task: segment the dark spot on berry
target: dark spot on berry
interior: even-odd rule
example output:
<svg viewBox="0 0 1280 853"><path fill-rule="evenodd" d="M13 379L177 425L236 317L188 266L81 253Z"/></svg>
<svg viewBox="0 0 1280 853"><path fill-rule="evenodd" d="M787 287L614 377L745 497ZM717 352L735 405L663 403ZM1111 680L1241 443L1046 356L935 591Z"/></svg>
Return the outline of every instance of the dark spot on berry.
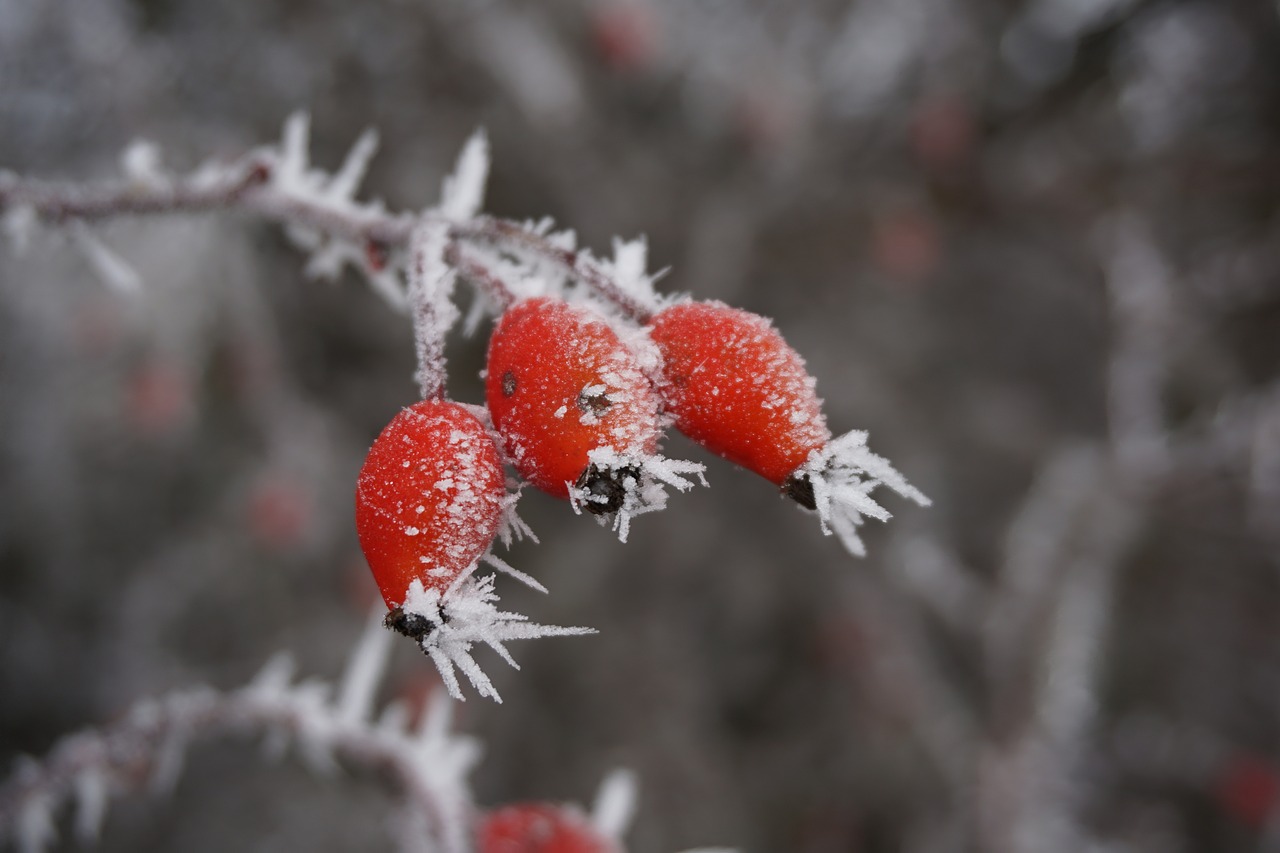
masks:
<svg viewBox="0 0 1280 853"><path fill-rule="evenodd" d="M599 466L593 463L580 476L575 485L577 489L586 493L582 508L595 515L602 515L617 512L624 504L627 491L626 482L629 479L639 483L640 471L636 466L624 466L615 470Z"/></svg>
<svg viewBox="0 0 1280 853"><path fill-rule="evenodd" d="M384 619L384 626L389 629L408 637L416 642L421 643L428 638L435 631L435 625L422 615L405 611L402 607L396 607L390 611ZM439 618L441 623L446 623L448 618L444 611L440 609Z"/></svg>
<svg viewBox="0 0 1280 853"><path fill-rule="evenodd" d="M807 474L792 474L783 485L782 492L807 509L816 511L816 504L812 482Z"/></svg>
<svg viewBox="0 0 1280 853"><path fill-rule="evenodd" d="M507 370L502 377L502 392L505 397L512 397L517 388L517 381L515 375L511 370Z"/></svg>
<svg viewBox="0 0 1280 853"><path fill-rule="evenodd" d="M594 391L595 386L589 385L582 390L577 398L577 406L583 412L598 416L602 415L611 407L612 403L602 391Z"/></svg>

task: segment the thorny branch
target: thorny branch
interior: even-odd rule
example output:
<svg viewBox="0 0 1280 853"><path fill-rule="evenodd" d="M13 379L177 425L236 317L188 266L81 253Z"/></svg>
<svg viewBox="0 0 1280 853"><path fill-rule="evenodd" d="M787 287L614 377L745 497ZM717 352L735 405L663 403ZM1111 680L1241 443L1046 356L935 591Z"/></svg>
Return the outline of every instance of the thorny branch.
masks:
<svg viewBox="0 0 1280 853"><path fill-rule="evenodd" d="M299 118L294 116L280 148L261 148L226 166L205 166L189 175L147 175L89 185L43 182L0 173L0 214L11 231L35 224L58 226L140 216L203 213L224 210L244 212L293 228L317 232L329 241L344 240L361 249L358 256L350 257L371 279L409 251L414 228L433 223L443 228L450 255L456 259L462 243L511 253L546 263L565 278L581 282L634 321L645 322L652 316L652 307L645 298L629 291L587 252L547 236L544 228L476 213L458 222L439 209L429 209L419 214L387 212L380 203L359 204L350 199L371 146L358 143L347 162L361 161L355 169L343 168L324 189L313 186L323 173L307 173L305 158L305 127L289 138ZM466 254L467 277L500 303L514 298L514 290L476 253ZM319 252L324 243L313 238L307 241ZM312 180L312 187L299 178L303 174Z"/></svg>
<svg viewBox="0 0 1280 853"><path fill-rule="evenodd" d="M328 698L328 685L314 681L290 684L292 665L285 657L272 660L251 684L230 693L199 687L140 704L115 724L65 737L42 762L28 761L0 788L0 839L9 836L27 851L41 850L55 838L54 812L62 802L77 801L77 830L83 839L96 837L111 795L147 788L167 789L176 781L187 745L193 740L232 734L263 735L268 746L282 747L291 739L297 742L306 760L320 769L332 769L334 755L370 769L390 773L404 791L406 828L427 826L437 849L456 852L469 849L467 835L472 805L464 779L478 757L478 746L470 739L449 733L449 701L436 702L414 730L408 730L402 707L389 706L378 721L371 720L372 699L383 669L391 635L371 619L335 698ZM402 838L405 850L419 849L423 839Z"/></svg>

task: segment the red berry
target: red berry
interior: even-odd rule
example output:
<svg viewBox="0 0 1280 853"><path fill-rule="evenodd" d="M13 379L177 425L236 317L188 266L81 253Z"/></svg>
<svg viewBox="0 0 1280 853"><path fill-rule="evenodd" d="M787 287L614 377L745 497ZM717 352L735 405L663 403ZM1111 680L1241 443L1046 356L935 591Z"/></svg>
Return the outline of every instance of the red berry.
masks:
<svg viewBox="0 0 1280 853"><path fill-rule="evenodd" d="M491 813L483 819L476 832L477 853L622 853L617 842L600 834L581 813L573 809L551 804L532 803L511 805Z"/></svg>
<svg viewBox="0 0 1280 853"><path fill-rule="evenodd" d="M663 397L681 432L716 453L755 472L781 487L815 450L819 450L831 437L815 389L815 381L807 373L804 362L765 318L715 302L685 302L659 312L650 323L651 336L663 355Z"/></svg>
<svg viewBox="0 0 1280 853"><path fill-rule="evenodd" d="M600 500L588 499L585 507L600 514L619 510L624 498L620 478L639 478L638 471L600 470L589 457L593 451L610 450L622 456L648 457L656 453L660 432L658 396L631 351L603 318L588 310L552 298L533 298L518 303L504 314L490 339L485 399L512 463L521 476L549 494L568 500L575 486Z"/></svg>
<svg viewBox="0 0 1280 853"><path fill-rule="evenodd" d="M661 391L667 408L680 430L712 451L767 478L804 507L818 512L824 533L837 532L847 549L858 556L865 552L857 530L865 515L883 520L891 516L868 494L881 483L924 506L930 501L904 479L887 460L868 451L863 432L851 432L833 439L821 410L821 402L801 359L765 318L715 302L685 302L663 309L649 322L650 335L663 357Z"/></svg>
<svg viewBox="0 0 1280 853"><path fill-rule="evenodd" d="M425 588L443 591L486 552L500 528L506 494L503 470L496 447L484 425L466 407L450 402L428 399L403 410L393 418L371 447L357 481L356 522L360 543L387 606L393 609L404 603L406 592L413 580L420 580Z"/></svg>
<svg viewBox="0 0 1280 853"><path fill-rule="evenodd" d="M1220 775L1215 785L1217 798L1224 809L1233 817L1250 827L1259 828L1264 827L1280 800L1280 776L1272 765L1259 757L1244 755L1232 758Z"/></svg>

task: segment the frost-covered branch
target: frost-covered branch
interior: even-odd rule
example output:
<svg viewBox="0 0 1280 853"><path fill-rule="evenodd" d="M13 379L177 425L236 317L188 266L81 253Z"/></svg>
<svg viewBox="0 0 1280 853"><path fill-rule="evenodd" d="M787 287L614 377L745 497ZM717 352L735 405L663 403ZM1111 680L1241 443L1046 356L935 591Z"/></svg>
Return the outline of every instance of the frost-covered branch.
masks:
<svg viewBox="0 0 1280 853"><path fill-rule="evenodd" d="M427 827L432 850L468 851L472 804L465 778L480 754L475 741L449 732L450 703L443 697L432 705L415 729L407 728L404 708L393 703L376 720L372 718L373 700L392 637L371 619L335 695L328 684L314 681L292 682L293 663L284 656L272 660L252 683L231 693L196 687L137 705L117 723L64 738L43 761L25 760L0 790L0 838L9 837L24 851L43 850L56 839L55 813L63 803L75 803L77 833L88 839L98 834L110 796L135 792L145 787L169 789L177 779L187 746L193 741L231 734L262 736L270 746L283 747L292 740L308 763L319 770L332 770L336 758L392 774L405 794L406 826ZM421 849L422 838L405 838L404 849Z"/></svg>
<svg viewBox="0 0 1280 853"><path fill-rule="evenodd" d="M331 175L310 165L308 153L308 120L300 113L287 120L280 145L259 148L228 164L205 164L186 176L163 170L152 147L138 142L124 154L127 177L106 182L81 184L38 181L0 172L0 217L14 246L23 247L35 226L77 226L87 235L87 226L118 218L231 211L248 214L285 226L292 241L311 255L306 271L315 277L334 277L348 264L360 271L383 297L398 307L406 307L405 280L412 277L416 264L409 260L411 239L417 228L430 222L439 225L450 250L461 244L492 248L523 260L527 266L585 286L626 316L643 323L659 303L651 285L655 277L633 268L637 259L644 264L643 241L618 244L614 263L596 260L588 251L577 248L573 232L552 233L549 223L522 223L479 214L489 165L487 144L479 133L464 148L454 172L446 181L440 205L417 214L389 212L381 201L359 202L354 196L377 143L371 131L359 138L339 170ZM487 283L506 281L480 255L466 255L471 280L485 289Z"/></svg>

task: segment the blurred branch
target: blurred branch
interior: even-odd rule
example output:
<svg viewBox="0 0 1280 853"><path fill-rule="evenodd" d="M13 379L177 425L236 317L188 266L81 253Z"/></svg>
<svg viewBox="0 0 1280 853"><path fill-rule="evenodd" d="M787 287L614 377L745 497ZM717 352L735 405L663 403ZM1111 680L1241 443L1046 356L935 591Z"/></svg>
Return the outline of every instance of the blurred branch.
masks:
<svg viewBox="0 0 1280 853"><path fill-rule="evenodd" d="M291 738L297 742L305 759L319 771L333 770L335 755L372 769L388 771L399 782L405 794L408 824L428 827L440 851L468 851L467 836L471 801L465 778L479 753L471 739L450 735L448 699L435 703L414 732L407 729L403 707L389 705L378 722L370 719L373 695L381 676L392 635L381 628L381 619L371 619L335 698L329 699L329 685L316 681L291 684L292 664L285 656L273 659L250 685L228 694L200 687L139 704L115 724L63 738L43 761L26 761L0 789L0 837L11 836L23 851L41 851L55 839L54 812L60 803L74 799L77 804L77 831L83 839L98 835L110 795L136 791L146 786L165 791L176 783L187 746L192 740L236 733L263 735L269 747L279 752ZM422 839L404 838L406 850L421 849Z"/></svg>

